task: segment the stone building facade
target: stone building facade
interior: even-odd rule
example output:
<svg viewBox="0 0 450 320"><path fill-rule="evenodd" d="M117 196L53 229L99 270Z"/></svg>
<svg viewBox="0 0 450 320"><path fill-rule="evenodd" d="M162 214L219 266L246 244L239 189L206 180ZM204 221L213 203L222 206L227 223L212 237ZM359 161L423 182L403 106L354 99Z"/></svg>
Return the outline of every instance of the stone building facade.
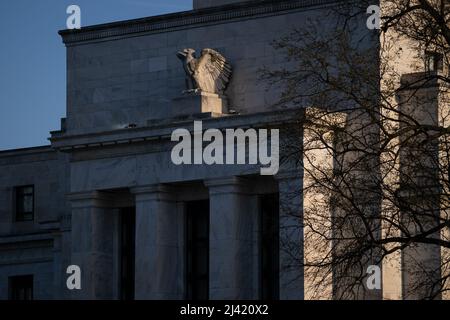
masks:
<svg viewBox="0 0 450 320"><path fill-rule="evenodd" d="M171 160L171 133L179 127L193 131L193 120L202 120L204 129L280 127L280 135L290 135L287 124L303 119L307 109L273 109L280 92L267 89L258 79L258 71L265 65L282 65L286 63L270 43L292 28L303 28L309 17L323 15L336 2L331 0L275 1L195 0L192 11L93 26L59 32L67 48L67 117L61 121L61 131L51 132L50 146L0 152L0 300L16 295L31 295L36 299L299 299L305 298L303 272L292 260L301 256L302 230L299 226L303 200L301 192L292 200L292 190L302 186L304 174L297 163L283 163L275 176L260 176L260 165L208 165L175 166ZM227 91L228 109L224 113L194 111L186 106L203 102L197 97L185 97L185 74L175 53L186 48L212 48L222 53L233 65L233 75ZM68 290L66 268L75 264L81 268L81 290ZM299 245L295 258L279 249L284 237ZM283 205L289 197L290 213L299 212L297 217L286 213ZM290 233L278 232L286 226L294 227Z"/></svg>

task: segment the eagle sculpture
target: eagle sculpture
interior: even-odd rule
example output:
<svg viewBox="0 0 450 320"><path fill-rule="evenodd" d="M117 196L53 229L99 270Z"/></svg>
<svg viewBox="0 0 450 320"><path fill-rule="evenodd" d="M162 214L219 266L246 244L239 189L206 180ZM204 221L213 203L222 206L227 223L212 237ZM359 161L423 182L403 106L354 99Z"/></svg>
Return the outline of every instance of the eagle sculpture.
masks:
<svg viewBox="0 0 450 320"><path fill-rule="evenodd" d="M220 53L212 49L204 49L201 53L201 57L197 59L195 56L195 50L189 48L177 53L178 58L182 61L186 74L186 82L187 92L195 92L199 91L223 95L231 78L232 70L231 66Z"/></svg>

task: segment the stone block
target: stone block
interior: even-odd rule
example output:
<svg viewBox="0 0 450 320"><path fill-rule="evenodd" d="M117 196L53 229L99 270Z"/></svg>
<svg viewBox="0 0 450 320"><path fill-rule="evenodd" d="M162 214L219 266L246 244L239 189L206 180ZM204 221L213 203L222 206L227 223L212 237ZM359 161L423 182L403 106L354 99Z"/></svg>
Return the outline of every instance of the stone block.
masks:
<svg viewBox="0 0 450 320"><path fill-rule="evenodd" d="M173 99L171 114L174 117L184 115L203 113L208 113L223 114L227 113L228 107L227 99L216 94L204 92L196 92L194 93L186 93L179 97Z"/></svg>
<svg viewBox="0 0 450 320"><path fill-rule="evenodd" d="M148 72L153 72L166 70L167 68L167 57L165 56L161 56L163 57L157 57L148 59Z"/></svg>

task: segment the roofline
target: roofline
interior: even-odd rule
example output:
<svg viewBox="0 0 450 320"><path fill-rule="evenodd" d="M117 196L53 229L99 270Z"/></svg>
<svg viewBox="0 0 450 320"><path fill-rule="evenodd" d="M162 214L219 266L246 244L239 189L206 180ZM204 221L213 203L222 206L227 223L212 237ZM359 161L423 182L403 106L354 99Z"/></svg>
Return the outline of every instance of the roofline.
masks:
<svg viewBox="0 0 450 320"><path fill-rule="evenodd" d="M183 28L210 23L223 22L229 20L246 18L254 16L272 14L279 12L298 9L303 9L315 6L319 6L328 5L344 1L342 0L299 0L295 1L289 0L280 1L274 0L262 0L258 1L250 1L224 5L215 7L172 13L148 17L115 22L82 27L81 29L65 30L61 30L58 32L67 46L81 42L96 40L115 38L135 34L153 32L162 32L178 28Z"/></svg>
<svg viewBox="0 0 450 320"><path fill-rule="evenodd" d="M21 155L27 155L31 154L40 153L55 152L55 150L50 146L52 145L43 145L45 146L41 146L22 148L14 149L0 150L0 157L16 156Z"/></svg>

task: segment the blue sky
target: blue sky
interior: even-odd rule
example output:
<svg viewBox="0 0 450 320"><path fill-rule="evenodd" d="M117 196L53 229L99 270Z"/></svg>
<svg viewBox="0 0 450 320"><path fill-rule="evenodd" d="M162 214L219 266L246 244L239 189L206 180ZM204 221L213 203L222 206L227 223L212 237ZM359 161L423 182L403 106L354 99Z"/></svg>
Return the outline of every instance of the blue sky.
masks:
<svg viewBox="0 0 450 320"><path fill-rule="evenodd" d="M57 31L66 28L66 9L71 3L80 6L82 26L143 17L192 9L192 0L38 0L1 0L0 6L0 150L37 146L48 144L49 131L59 129L60 118L65 117L66 108L65 101L66 90L65 49Z"/></svg>

